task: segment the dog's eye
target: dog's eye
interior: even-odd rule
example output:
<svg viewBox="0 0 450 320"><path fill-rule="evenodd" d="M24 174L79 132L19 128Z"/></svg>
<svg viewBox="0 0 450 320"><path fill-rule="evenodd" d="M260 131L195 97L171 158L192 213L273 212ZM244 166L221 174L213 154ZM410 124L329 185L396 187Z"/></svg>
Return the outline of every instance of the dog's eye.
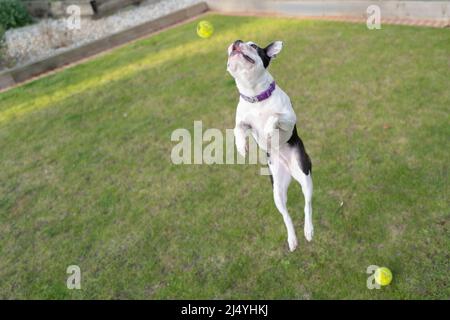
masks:
<svg viewBox="0 0 450 320"><path fill-rule="evenodd" d="M255 44L251 44L250 46L255 49L257 49L257 45Z"/></svg>

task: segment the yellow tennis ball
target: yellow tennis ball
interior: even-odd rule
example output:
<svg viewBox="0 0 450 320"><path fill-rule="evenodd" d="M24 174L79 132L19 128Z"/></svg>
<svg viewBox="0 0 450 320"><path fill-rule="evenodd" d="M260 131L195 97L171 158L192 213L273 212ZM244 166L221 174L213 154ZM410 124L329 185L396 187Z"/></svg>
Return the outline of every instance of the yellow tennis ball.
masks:
<svg viewBox="0 0 450 320"><path fill-rule="evenodd" d="M375 282L382 286L386 286L390 284L392 280L393 276L391 271L388 268L384 267L379 267L375 272Z"/></svg>
<svg viewBox="0 0 450 320"><path fill-rule="evenodd" d="M214 27L213 26L209 21L203 20L204 21L200 21L197 25L197 34L202 38L206 38L204 39L211 37L214 31Z"/></svg>

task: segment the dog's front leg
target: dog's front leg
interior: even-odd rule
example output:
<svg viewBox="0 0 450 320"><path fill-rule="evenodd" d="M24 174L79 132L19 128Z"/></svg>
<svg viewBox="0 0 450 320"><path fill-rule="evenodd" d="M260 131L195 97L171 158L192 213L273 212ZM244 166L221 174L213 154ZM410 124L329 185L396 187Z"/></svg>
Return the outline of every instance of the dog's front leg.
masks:
<svg viewBox="0 0 450 320"><path fill-rule="evenodd" d="M249 125L242 122L238 122L240 123L237 123L234 129L235 141L236 147L238 152L244 157L245 157L248 150L247 131L251 129L250 128Z"/></svg>
<svg viewBox="0 0 450 320"><path fill-rule="evenodd" d="M264 127L264 134L266 139L267 147L267 151L273 148L275 149L279 148L280 130L287 132L292 132L294 126L297 119L293 119L282 116L273 116L269 117Z"/></svg>

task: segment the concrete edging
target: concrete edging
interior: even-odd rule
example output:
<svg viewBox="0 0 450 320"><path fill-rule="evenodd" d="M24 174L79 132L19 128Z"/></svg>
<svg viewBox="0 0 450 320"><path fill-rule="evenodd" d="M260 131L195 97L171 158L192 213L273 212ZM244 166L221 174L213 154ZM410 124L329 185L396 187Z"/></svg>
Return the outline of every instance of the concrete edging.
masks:
<svg viewBox="0 0 450 320"><path fill-rule="evenodd" d="M381 12L381 18L394 19L415 19L436 20L450 22L450 1L416 1L362 0L348 0L344 1L330 0L313 1L303 0L279 0L275 1L259 0L207 0L208 7L212 10L222 12L232 12L270 14L289 16L314 17L331 16L341 16L363 18L367 17L367 8L371 5L379 5Z"/></svg>
<svg viewBox="0 0 450 320"><path fill-rule="evenodd" d="M0 91L23 82L39 75L64 66L95 55L102 52L137 39L191 18L201 14L207 11L208 7L205 2L204 2L182 9L167 15L101 39L42 60L28 64L23 66L0 72Z"/></svg>

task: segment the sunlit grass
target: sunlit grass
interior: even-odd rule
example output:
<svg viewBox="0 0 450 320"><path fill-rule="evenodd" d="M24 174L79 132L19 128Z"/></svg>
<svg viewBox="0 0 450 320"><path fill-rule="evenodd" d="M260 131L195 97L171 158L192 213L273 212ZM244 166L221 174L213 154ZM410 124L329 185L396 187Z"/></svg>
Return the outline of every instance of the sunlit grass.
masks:
<svg viewBox="0 0 450 320"><path fill-rule="evenodd" d="M131 77L139 72L144 72L159 65L182 58L187 59L194 55L200 55L213 50L226 39L230 39L236 33L232 31L225 31L208 40L207 45L196 39L181 44L169 49L163 51L153 52L151 50L146 54L138 59L132 60L127 64L121 66L107 72L102 72L86 79L68 85L62 90L55 91L40 95L34 99L28 99L20 103L13 104L4 109L0 107L0 123L10 119L19 117L30 112L37 111L60 102L69 97L75 94L81 94L87 90L94 90L113 81L119 81L125 78ZM246 29L251 30L255 28L261 27L261 22L250 22L241 27L244 31ZM269 32L281 27L280 25L267 24L263 27Z"/></svg>

